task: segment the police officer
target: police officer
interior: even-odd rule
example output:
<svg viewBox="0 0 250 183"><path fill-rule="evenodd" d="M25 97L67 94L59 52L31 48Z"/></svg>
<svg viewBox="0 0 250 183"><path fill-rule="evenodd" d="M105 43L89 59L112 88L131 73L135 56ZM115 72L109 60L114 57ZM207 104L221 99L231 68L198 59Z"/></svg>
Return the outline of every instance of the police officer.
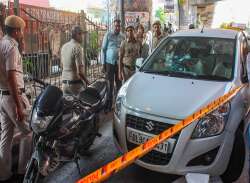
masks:
<svg viewBox="0 0 250 183"><path fill-rule="evenodd" d="M25 26L25 22L20 17L12 15L13 16L8 16L5 20L5 29L7 35L3 37L0 41L0 118L1 126L0 155L0 181L10 182L11 176L12 176L11 167L12 163L11 160L12 144L14 132L14 127L16 127L25 135L29 133L29 129L26 122L27 112L30 108L29 102L24 92L24 86L23 73L22 60L21 55L19 51L19 45L23 38L23 29ZM19 173L24 173L25 170L19 170ZM25 165L21 166L25 168Z"/></svg>
<svg viewBox="0 0 250 183"><path fill-rule="evenodd" d="M141 52L141 48L142 46L140 42L135 39L134 32L134 28L132 25L128 25L125 30L126 32L126 40L122 41L120 49L119 66L119 79L122 80L126 81L129 77L133 75L135 71L135 65L136 59L140 57Z"/></svg>
<svg viewBox="0 0 250 183"><path fill-rule="evenodd" d="M84 65L83 48L81 47L83 32L80 26L74 26L72 29L72 38L68 43L64 44L61 50L61 60L63 69L62 72L62 80L63 86L62 84L63 92L65 93L77 95L80 91L84 90L84 85L83 81L88 85L89 83L84 74Z"/></svg>

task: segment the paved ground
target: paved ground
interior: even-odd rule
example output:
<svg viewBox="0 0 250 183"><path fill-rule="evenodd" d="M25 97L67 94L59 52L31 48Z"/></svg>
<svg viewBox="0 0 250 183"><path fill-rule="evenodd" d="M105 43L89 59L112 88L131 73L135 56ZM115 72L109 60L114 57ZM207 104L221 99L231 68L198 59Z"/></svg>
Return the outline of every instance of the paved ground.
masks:
<svg viewBox="0 0 250 183"><path fill-rule="evenodd" d="M104 117L104 121L101 126L101 132L103 136L101 138L97 138L94 144L91 149L89 157L83 157L80 162L81 172L81 176L79 175L74 163L69 163L56 172L51 176L43 182L50 183L73 183L81 177L83 177L88 174L119 156L120 154L116 149L112 137L112 126L111 115ZM151 183L157 181L157 183L170 183L174 182L177 183L186 182L181 177L170 175L163 174L155 172L150 171L133 164L117 174L112 177L105 182L110 183ZM247 171L244 172L240 180L237 181L237 183L248 183ZM218 183L220 182L218 178L213 178L213 183L217 182Z"/></svg>

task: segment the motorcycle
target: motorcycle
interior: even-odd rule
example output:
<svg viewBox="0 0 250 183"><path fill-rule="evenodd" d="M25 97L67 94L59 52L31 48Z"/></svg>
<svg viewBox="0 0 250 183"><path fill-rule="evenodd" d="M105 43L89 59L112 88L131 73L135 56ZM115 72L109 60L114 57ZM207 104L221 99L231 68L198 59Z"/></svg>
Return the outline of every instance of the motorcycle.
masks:
<svg viewBox="0 0 250 183"><path fill-rule="evenodd" d="M23 183L36 183L56 170L64 163L74 161L76 164L80 174L79 160L81 156L85 155L97 136L101 136L98 131L99 127L99 112L105 108L106 106L108 94L108 88L107 81L104 79L97 80L83 91L77 96L71 95L63 95L63 92L58 87L47 84L40 80L32 78L32 80L40 85L42 89L41 93L36 99L33 106L30 121L30 126L33 132L33 152L27 166L26 172L24 178Z"/></svg>

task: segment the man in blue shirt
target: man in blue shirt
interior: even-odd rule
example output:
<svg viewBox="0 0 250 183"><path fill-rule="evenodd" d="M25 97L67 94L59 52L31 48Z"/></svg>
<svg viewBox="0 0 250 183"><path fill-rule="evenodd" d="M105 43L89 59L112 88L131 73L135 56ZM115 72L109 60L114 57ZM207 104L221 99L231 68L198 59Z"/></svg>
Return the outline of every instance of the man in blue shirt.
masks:
<svg viewBox="0 0 250 183"><path fill-rule="evenodd" d="M103 58L104 69L106 76L107 80L109 80L110 90L108 101L107 111L111 111L112 107L113 96L114 84L114 80L116 85L116 90L118 91L121 86L121 82L118 77L118 64L119 50L122 40L124 40L124 36L120 33L121 24L120 26L120 20L114 20L113 24L114 28L115 29L111 31L106 33L104 37L102 46Z"/></svg>

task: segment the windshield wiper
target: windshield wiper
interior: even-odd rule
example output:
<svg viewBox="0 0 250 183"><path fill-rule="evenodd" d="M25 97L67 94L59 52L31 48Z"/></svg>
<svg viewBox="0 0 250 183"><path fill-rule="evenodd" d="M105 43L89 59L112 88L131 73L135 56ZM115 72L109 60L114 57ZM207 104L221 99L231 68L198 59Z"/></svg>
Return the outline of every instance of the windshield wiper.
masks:
<svg viewBox="0 0 250 183"><path fill-rule="evenodd" d="M199 75L198 78L203 79L212 80L227 81L231 79L222 76L212 75Z"/></svg>
<svg viewBox="0 0 250 183"><path fill-rule="evenodd" d="M168 71L158 71L148 70L144 70L141 72L152 74L166 75L167 75L168 77L169 73Z"/></svg>
<svg viewBox="0 0 250 183"><path fill-rule="evenodd" d="M190 73L182 72L171 72L170 71L169 76L176 77L191 78L193 78L197 76L194 72L194 74Z"/></svg>
<svg viewBox="0 0 250 183"><path fill-rule="evenodd" d="M157 71L149 70L145 70L141 72L155 74L163 75L171 77L178 77L189 78L193 78L197 76L194 72L194 74L191 73L181 72L176 71L178 72L174 71L176 72L164 71Z"/></svg>

